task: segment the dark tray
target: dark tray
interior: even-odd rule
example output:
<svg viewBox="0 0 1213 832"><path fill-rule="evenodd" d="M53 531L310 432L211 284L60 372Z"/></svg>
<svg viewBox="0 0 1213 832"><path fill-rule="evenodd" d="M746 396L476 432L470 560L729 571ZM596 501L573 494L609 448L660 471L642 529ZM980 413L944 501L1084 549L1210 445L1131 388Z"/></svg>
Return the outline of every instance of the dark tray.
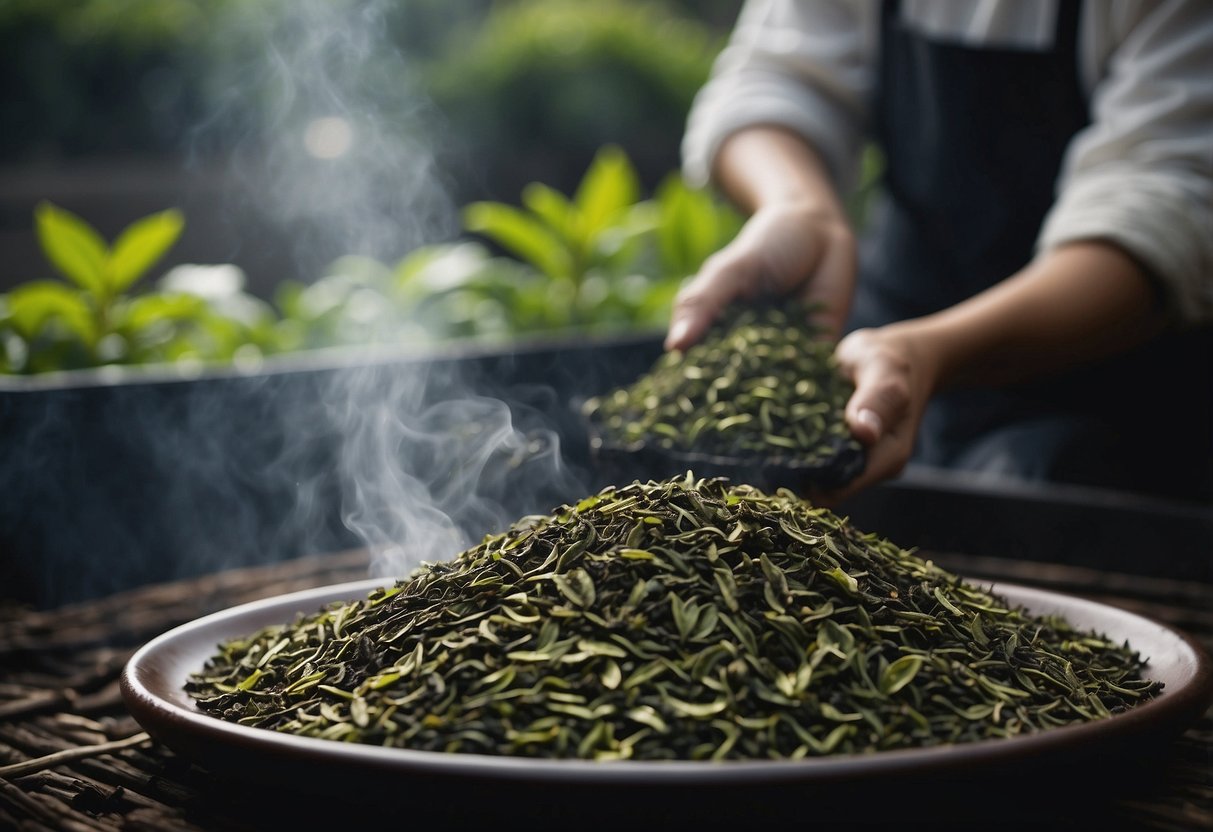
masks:
<svg viewBox="0 0 1213 832"><path fill-rule="evenodd" d="M737 483L746 483L767 491L785 487L801 494L819 490L831 490L847 484L862 471L866 463L866 453L862 447L857 448L841 439L831 440L825 463L811 463L790 455L766 458L730 456L690 451L669 450L642 442L627 444L614 442L604 437L598 425L591 419L586 419L586 429L591 457L599 472L609 480L620 484L637 480L660 479L684 474L689 470L702 477L724 476Z"/></svg>

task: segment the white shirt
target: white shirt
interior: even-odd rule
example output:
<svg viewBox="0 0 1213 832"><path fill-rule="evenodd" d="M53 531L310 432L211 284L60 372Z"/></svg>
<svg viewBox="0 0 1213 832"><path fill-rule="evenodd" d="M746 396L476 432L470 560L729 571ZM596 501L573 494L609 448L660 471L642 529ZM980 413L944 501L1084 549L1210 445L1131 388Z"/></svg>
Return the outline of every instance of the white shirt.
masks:
<svg viewBox="0 0 1213 832"><path fill-rule="evenodd" d="M1134 255L1160 279L1174 307L1186 323L1213 323L1213 0L1087 0L1079 20L1079 75L1091 108L1091 123L1071 140L1059 174L1055 203L1046 217L1037 240L1038 251L1080 239L1102 238L1115 242ZM682 146L684 175L692 185L708 185L713 159L725 137L751 124L776 124L798 131L819 151L844 194L856 185L859 154L866 143L879 43L880 0L746 0L735 28L691 110ZM928 37L967 45L1046 49L1052 46L1058 0L905 0L901 7L902 22Z"/></svg>

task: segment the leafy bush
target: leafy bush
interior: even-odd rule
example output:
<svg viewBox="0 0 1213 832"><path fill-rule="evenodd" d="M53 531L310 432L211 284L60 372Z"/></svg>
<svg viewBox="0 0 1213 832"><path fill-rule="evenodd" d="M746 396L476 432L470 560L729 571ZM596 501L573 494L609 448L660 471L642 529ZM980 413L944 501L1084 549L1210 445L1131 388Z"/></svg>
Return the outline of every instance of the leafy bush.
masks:
<svg viewBox="0 0 1213 832"><path fill-rule="evenodd" d="M708 192L688 188L676 173L668 174L650 199L641 198L640 177L622 149L609 145L599 150L571 197L542 183L531 183L522 190L521 206L481 200L464 208L465 237L455 242L418 248L391 267L368 258L341 258L322 279L307 287L290 281L279 288L278 302L293 326L295 344L316 346L365 340L370 332L388 340L472 337L497 340L570 331L606 333L660 328L667 322L673 296L684 278L695 272L707 257L735 235L742 221L739 215Z"/></svg>
<svg viewBox="0 0 1213 832"><path fill-rule="evenodd" d="M131 289L179 238L185 220L176 209L159 212L130 224L110 246L85 220L46 201L35 210L36 229L44 252L63 279L27 281L0 298L0 372L33 373L115 364L143 364L190 359L200 361L232 361L240 352L273 347L272 311L260 301L239 291L240 287L229 280L221 293L200 291L183 278L184 272L167 275L160 288L136 293Z"/></svg>
<svg viewBox="0 0 1213 832"><path fill-rule="evenodd" d="M678 144L688 109L723 41L723 32L667 4L614 0L589 4L575 0L522 0L494 6L483 20L470 21L450 34L449 47L427 67L425 87L435 104L450 122L453 148L447 161L461 190L457 197L462 202L469 198L511 199L527 182L540 180L563 190L572 186L599 146L615 144L627 149L644 183L650 187L678 163Z"/></svg>
<svg viewBox="0 0 1213 832"><path fill-rule="evenodd" d="M15 0L0 3L0 84L7 106L0 111L0 149L8 159L137 152L221 154L276 140L293 108L322 105L338 95L343 103L375 102L375 114L406 136L424 128L413 122L419 99L409 89L416 83L446 117L439 144L451 152L442 160L458 200L512 197L524 183L539 180L562 188L572 183L599 146L613 142L629 148L645 182L651 183L676 163L677 145L687 107L723 38L719 25L707 22L693 4L615 0L593 4L561 0L411 0L405 4L372 0L106 0Z"/></svg>
<svg viewBox="0 0 1213 832"><path fill-rule="evenodd" d="M64 279L29 281L0 297L0 373L32 373L115 364L171 362L222 363L279 352L371 343L426 344L463 337L501 341L536 335L621 332L663 327L679 284L740 229L741 217L709 192L689 189L675 172L667 175L651 197L643 198L638 172L620 147L602 147L571 196L539 182L524 187L519 206L482 200L465 206L463 235L455 240L416 248L392 266L364 256L339 257L316 282L283 281L277 288L274 307L244 292L240 271L231 266L183 266L166 273L154 286L136 292L136 285L177 240L185 219L173 209L134 222L110 246L83 219L46 202L34 214L43 250Z"/></svg>

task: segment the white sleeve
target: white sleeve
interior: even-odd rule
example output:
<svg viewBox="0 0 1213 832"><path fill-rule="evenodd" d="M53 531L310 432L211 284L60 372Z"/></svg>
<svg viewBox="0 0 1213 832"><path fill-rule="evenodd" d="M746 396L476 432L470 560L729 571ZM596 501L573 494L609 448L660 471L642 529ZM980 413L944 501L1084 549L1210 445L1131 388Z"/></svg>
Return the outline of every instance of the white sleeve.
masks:
<svg viewBox="0 0 1213 832"><path fill-rule="evenodd" d="M1037 246L1042 250L1074 240L1100 238L1119 244L1144 264L1160 282L1172 306L1186 323L1213 323L1213 47L1213 4L1205 0L1163 0L1142 4L1115 49L1108 56L1105 74L1092 91L1092 123L1077 135L1069 147L1059 183L1058 200L1046 218Z"/></svg>
<svg viewBox="0 0 1213 832"><path fill-rule="evenodd" d="M860 0L815 0L809 3L792 0L746 0L728 42L713 66L712 75L693 101L682 143L683 174L696 187L709 184L713 160L723 141L739 129L759 124L779 125L803 135L823 158L841 194L849 192L856 183L859 157L863 147L878 21L874 4Z"/></svg>

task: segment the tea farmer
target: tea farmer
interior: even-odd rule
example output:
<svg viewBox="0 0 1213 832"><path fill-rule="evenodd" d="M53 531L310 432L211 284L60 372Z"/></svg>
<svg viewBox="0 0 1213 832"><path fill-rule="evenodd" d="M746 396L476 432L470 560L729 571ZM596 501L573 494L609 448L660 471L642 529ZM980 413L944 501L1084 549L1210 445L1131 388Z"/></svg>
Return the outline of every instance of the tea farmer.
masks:
<svg viewBox="0 0 1213 832"><path fill-rule="evenodd" d="M1205 0L1127 0L1081 3L1064 0L962 0L930 2L747 0L726 46L692 106L683 143L684 175L695 185L713 184L749 215L743 230L685 285L676 299L666 339L669 350L689 347L726 304L763 293L799 293L826 306L822 321L840 339L834 354L857 387L846 408L850 430L869 448L868 468L839 498L901 471L908 461L1023 478L1100 485L1204 502L1213 499L1213 5ZM860 238L845 208L868 139L882 150L886 169Z"/></svg>

